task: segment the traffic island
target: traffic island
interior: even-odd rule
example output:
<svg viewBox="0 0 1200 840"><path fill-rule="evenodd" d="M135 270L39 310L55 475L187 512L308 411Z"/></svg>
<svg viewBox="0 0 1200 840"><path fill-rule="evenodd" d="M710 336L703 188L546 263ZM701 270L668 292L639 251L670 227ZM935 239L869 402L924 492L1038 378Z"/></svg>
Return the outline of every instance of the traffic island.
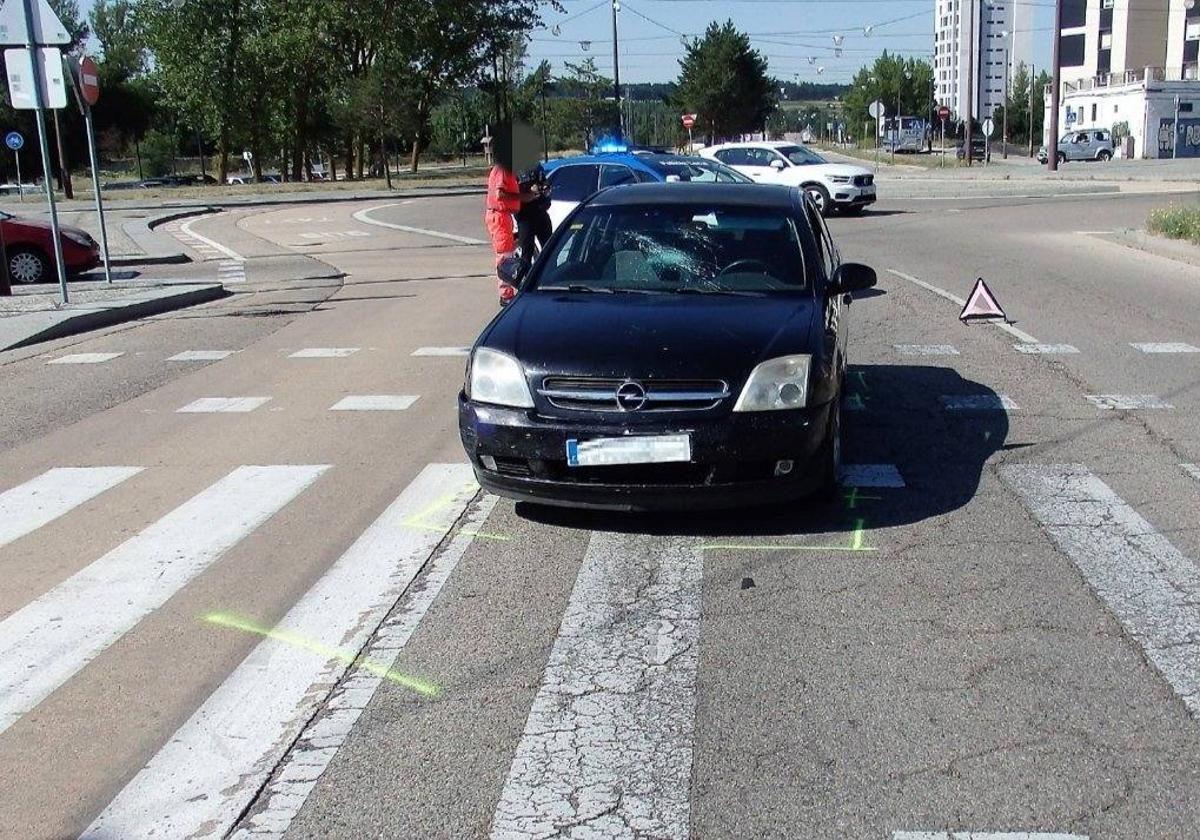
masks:
<svg viewBox="0 0 1200 840"><path fill-rule="evenodd" d="M14 288L12 297L0 297L0 351L23 347L179 309L222 298L229 294L220 283L169 283L153 281L133 281L111 286L101 283L81 283L72 285L71 303L64 305L59 302L57 288L52 286Z"/></svg>

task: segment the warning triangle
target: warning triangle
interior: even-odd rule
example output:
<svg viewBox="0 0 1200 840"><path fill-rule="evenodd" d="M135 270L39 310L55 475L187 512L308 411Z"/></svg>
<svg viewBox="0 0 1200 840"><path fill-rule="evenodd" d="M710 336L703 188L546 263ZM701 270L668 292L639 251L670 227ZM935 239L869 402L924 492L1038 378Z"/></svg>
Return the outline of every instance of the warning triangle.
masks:
<svg viewBox="0 0 1200 840"><path fill-rule="evenodd" d="M32 4L32 21L35 46L65 45L70 43L71 37L54 11L46 0L35 0ZM0 45L9 46L26 46L28 39L28 29L22 0L3 0L3 5L0 9Z"/></svg>
<svg viewBox="0 0 1200 840"><path fill-rule="evenodd" d="M999 318L1007 321L1006 315L993 294L982 278L978 278L976 283L959 317L963 321Z"/></svg>

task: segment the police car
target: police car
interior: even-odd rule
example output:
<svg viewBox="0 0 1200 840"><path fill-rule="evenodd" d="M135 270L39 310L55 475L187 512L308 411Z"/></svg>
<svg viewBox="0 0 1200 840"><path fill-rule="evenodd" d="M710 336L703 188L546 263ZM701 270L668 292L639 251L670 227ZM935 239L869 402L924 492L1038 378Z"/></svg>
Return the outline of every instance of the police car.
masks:
<svg viewBox="0 0 1200 840"><path fill-rule="evenodd" d="M721 183L754 183L752 179L715 160L672 154L649 149L634 149L620 144L601 144L590 154L552 160L543 165L551 191L551 205L548 211L555 228L586 198L601 189L631 183L696 182Z"/></svg>

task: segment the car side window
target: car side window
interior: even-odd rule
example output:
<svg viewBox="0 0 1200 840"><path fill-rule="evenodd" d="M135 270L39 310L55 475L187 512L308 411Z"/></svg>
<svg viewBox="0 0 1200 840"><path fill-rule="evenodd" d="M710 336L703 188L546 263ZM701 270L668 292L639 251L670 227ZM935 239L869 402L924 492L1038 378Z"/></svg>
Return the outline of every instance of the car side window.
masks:
<svg viewBox="0 0 1200 840"><path fill-rule="evenodd" d="M744 149L727 149L716 153L716 158L724 164L732 166L742 166L749 165L749 158Z"/></svg>
<svg viewBox="0 0 1200 840"><path fill-rule="evenodd" d="M1081 132L1076 136L1076 142L1081 144L1089 142L1089 134Z"/></svg>
<svg viewBox="0 0 1200 840"><path fill-rule="evenodd" d="M805 198L805 209L818 253L819 261L827 281L832 277L838 261L837 254L824 221L812 201Z"/></svg>
<svg viewBox="0 0 1200 840"><path fill-rule="evenodd" d="M559 167L547 178L552 187L552 199L563 201L580 202L597 191L600 166L592 164L578 164Z"/></svg>
<svg viewBox="0 0 1200 840"><path fill-rule="evenodd" d="M747 149L750 159L750 165L761 167L769 166L771 158L771 153L765 149Z"/></svg>
<svg viewBox="0 0 1200 840"><path fill-rule="evenodd" d="M600 188L602 188L638 182L634 172L629 166L607 164L602 167L600 179Z"/></svg>

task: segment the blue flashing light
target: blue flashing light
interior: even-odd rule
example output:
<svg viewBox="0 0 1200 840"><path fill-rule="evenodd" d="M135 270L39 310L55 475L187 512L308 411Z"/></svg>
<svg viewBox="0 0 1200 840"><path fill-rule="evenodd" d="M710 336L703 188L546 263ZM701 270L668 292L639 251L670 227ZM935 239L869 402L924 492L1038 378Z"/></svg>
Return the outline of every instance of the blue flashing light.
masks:
<svg viewBox="0 0 1200 840"><path fill-rule="evenodd" d="M598 141L593 148L593 154L618 153L625 153L629 151L628 145L621 141L614 139L606 138Z"/></svg>

